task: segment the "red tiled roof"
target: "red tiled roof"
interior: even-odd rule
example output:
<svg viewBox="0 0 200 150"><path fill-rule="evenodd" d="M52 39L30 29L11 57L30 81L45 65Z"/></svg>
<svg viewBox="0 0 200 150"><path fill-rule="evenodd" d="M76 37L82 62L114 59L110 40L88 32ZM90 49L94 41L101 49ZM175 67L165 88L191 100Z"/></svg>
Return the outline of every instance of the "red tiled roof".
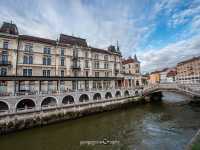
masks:
<svg viewBox="0 0 200 150"><path fill-rule="evenodd" d="M167 77L171 77L176 76L177 72L174 70L172 70L167 73Z"/></svg>
<svg viewBox="0 0 200 150"><path fill-rule="evenodd" d="M47 44L56 45L56 41L54 40L43 38L37 37L26 35L19 35L19 38L22 40L24 40L32 42L44 43Z"/></svg>
<svg viewBox="0 0 200 150"><path fill-rule="evenodd" d="M82 47L87 47L87 44L86 39L84 39L77 37L67 35L61 34L60 35L59 42L61 43L73 45L84 46Z"/></svg>
<svg viewBox="0 0 200 150"><path fill-rule="evenodd" d="M196 57L194 57L190 59L183 61L178 63L177 66L185 64L189 62L191 62L195 60L199 60L200 58L200 56Z"/></svg>
<svg viewBox="0 0 200 150"><path fill-rule="evenodd" d="M122 64L127 64L136 62L138 61L132 58L127 58L129 59L124 59L122 60Z"/></svg>
<svg viewBox="0 0 200 150"><path fill-rule="evenodd" d="M151 72L150 74L154 74L162 72L160 71L153 71L155 72Z"/></svg>

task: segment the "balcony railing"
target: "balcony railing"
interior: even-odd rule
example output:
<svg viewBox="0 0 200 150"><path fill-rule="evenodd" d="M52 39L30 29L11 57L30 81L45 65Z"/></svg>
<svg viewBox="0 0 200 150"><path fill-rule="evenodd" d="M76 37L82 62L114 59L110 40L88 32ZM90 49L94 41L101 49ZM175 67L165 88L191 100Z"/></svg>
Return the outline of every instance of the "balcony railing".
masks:
<svg viewBox="0 0 200 150"><path fill-rule="evenodd" d="M2 61L1 59L0 64L2 66L6 66L11 65L11 62L9 61Z"/></svg>
<svg viewBox="0 0 200 150"><path fill-rule="evenodd" d="M74 64L70 67L73 69L80 69L80 67L81 69L80 64Z"/></svg>
<svg viewBox="0 0 200 150"><path fill-rule="evenodd" d="M78 55L73 55L72 59L75 60L77 60L79 58Z"/></svg>

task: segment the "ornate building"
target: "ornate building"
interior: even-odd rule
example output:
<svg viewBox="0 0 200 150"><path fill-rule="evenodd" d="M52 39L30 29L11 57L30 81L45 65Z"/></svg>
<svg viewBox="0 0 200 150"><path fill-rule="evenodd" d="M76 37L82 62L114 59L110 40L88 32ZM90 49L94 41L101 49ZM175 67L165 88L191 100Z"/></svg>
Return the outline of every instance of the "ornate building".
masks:
<svg viewBox="0 0 200 150"><path fill-rule="evenodd" d="M122 61L123 67L123 71L124 75L127 80L125 80L126 84L129 85L127 84L131 85L130 81L131 79L133 83L131 83L135 86L143 85L142 78L142 76L140 72L140 61L138 60L136 55L133 57L135 58L129 57L127 59L123 59Z"/></svg>
<svg viewBox="0 0 200 150"><path fill-rule="evenodd" d="M42 93L62 91L86 90L95 89L122 88L123 84L122 65L122 57L118 46L109 46L107 50L103 49L100 49L88 46L87 41L84 39L77 37L61 34L58 40L49 39L26 35L19 34L16 24L10 23L5 23L5 21L0 29L0 91L1 95L15 95L19 93ZM133 67L137 68L134 72L139 75L140 70L138 69L139 65L139 61Z"/></svg>

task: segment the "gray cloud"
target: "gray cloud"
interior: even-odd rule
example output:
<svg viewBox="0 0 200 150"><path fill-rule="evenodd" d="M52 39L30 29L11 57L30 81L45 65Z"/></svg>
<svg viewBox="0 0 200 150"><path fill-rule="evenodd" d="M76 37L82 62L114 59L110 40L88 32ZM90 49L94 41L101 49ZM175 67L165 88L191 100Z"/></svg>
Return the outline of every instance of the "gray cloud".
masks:
<svg viewBox="0 0 200 150"><path fill-rule="evenodd" d="M170 44L167 46L161 49L158 49L150 50L145 53L139 53L139 57L142 63L141 65L142 69L144 72L151 71L164 68L167 67L171 67L176 66L177 63L184 60L195 56L199 56L200 54L200 36L198 35L199 36L195 36L190 39L188 39L180 41Z"/></svg>
<svg viewBox="0 0 200 150"><path fill-rule="evenodd" d="M187 36L196 33L200 26L200 18L197 14L199 9L198 4L192 3L190 10L184 10L185 12L176 13L171 19L170 25L179 23L187 16L188 12L193 11L194 18L193 16L191 23L191 29L190 33L184 32L181 34L182 40L168 45L160 49L150 49L143 52L139 49L141 42L148 43L148 38L155 29L156 27L156 19L161 13L165 13L170 16L173 11L175 11L176 6L182 1L180 0L159 0L154 3L153 4L146 0L134 1L121 1L103 0L97 1L96 5L89 3L84 3L80 0L67 0L69 1L61 0L58 1L54 0L31 0L16 0L14 4L12 0L0 1L0 22L13 20L20 29L20 33L49 38L57 38L60 33L71 34L84 38L86 38L89 44L101 48L105 48L111 44L116 44L117 40L119 41L122 52L124 56L134 55L136 50L142 62L143 71L149 71L154 69L163 67L166 65L175 65L179 58L183 59L194 55L198 54L200 41L195 37L190 37L190 39L186 40ZM148 48L152 48L150 44Z"/></svg>

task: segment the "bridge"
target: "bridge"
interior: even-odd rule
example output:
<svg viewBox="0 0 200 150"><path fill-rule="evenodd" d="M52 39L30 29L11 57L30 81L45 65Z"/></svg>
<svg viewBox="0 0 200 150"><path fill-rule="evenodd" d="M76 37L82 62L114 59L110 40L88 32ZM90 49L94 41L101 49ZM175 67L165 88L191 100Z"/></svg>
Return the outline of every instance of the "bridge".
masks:
<svg viewBox="0 0 200 150"><path fill-rule="evenodd" d="M144 86L143 92L144 96L148 96L153 94L154 93L162 92L167 91L177 92L191 97L194 98L200 98L200 84L186 84L170 83L163 83L161 84L157 84L149 85L145 87Z"/></svg>

